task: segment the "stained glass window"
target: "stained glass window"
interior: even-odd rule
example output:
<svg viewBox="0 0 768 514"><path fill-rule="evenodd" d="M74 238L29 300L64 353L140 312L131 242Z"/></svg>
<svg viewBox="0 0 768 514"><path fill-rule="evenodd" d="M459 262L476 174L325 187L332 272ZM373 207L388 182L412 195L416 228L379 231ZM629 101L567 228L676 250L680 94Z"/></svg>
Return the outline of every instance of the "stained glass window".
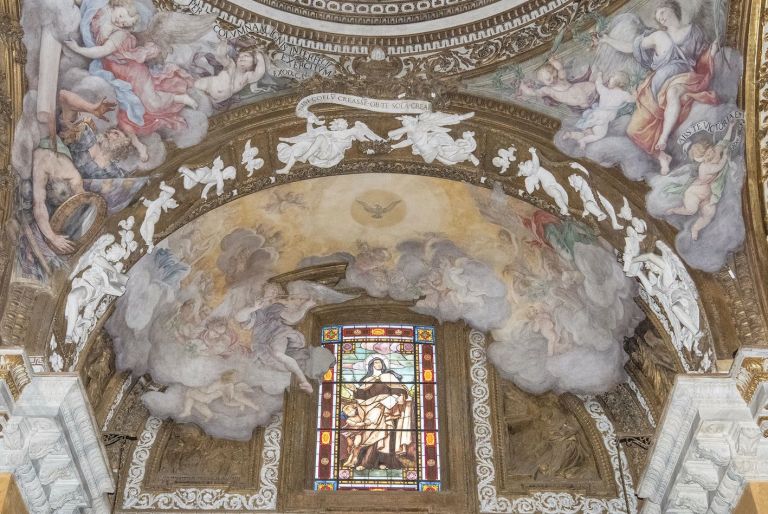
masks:
<svg viewBox="0 0 768 514"><path fill-rule="evenodd" d="M324 376L319 393L315 490L399 490L440 491L440 485L435 332L434 327L406 325L367 325L337 325L322 327L322 345L336 355L336 363Z"/></svg>

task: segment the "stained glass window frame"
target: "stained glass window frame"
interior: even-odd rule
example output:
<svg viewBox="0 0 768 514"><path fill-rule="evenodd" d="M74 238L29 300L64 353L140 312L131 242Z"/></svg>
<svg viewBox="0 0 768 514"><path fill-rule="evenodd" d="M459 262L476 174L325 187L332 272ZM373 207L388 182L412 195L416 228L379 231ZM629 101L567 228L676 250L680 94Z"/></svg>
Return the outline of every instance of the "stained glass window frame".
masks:
<svg viewBox="0 0 768 514"><path fill-rule="evenodd" d="M325 325L321 329L321 346L332 352L336 358L336 363L322 378L317 404L316 449L314 463L314 490L319 491L359 490L370 491L384 490L438 492L441 488L436 330L433 326L413 324L366 323ZM342 412L342 403L349 405L342 392L343 387L355 384L345 392L357 390L362 382L360 375L371 362L384 355L394 355L399 365L412 359L412 367L399 367L403 374L397 377L398 386L409 392L415 426L404 429L386 428L384 442L396 435L409 440L407 451L397 452L396 458L405 468L378 467L362 469L358 466L342 466L342 445L348 450L353 443L355 434L368 434L376 431L369 429L350 430L346 421L350 416ZM389 345L390 353L384 354L371 350L369 346L377 344ZM384 357L385 372L390 374L388 357ZM364 366L360 369L361 355L367 355ZM344 371L357 363L357 371ZM392 461L391 453L385 451L387 457ZM408 432L414 435L409 438L403 435ZM400 468L400 477L394 476ZM405 462L416 467L408 467Z"/></svg>

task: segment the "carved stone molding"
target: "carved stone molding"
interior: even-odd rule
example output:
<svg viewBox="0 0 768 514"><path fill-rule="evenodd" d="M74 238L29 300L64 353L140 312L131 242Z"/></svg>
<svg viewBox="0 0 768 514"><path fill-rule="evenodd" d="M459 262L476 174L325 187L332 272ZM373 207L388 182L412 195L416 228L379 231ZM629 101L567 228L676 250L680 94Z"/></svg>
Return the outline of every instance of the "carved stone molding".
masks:
<svg viewBox="0 0 768 514"><path fill-rule="evenodd" d="M43 375L32 375L26 365L26 380L22 376L18 363L13 365L13 379L18 385L29 379L16 398L0 394L0 411L5 410L9 415L0 435L0 471L12 472L29 511L36 513L86 511L106 514L112 510L106 494L114 491L114 484L100 436L99 430L80 381L75 374ZM16 353L14 357L21 355L23 362L29 363L23 354ZM6 353L3 358L10 361Z"/></svg>
<svg viewBox="0 0 768 514"><path fill-rule="evenodd" d="M277 415L265 429L261 457L261 466L259 470L259 490L251 493L230 492L225 488L194 488L186 487L167 492L153 492L144 490L144 482L149 458L163 421L155 417L148 418L135 446L123 491L121 507L122 511L154 509L160 511L164 510L223 511L250 511L275 510L277 503L277 481L281 450L280 445L282 434L282 415Z"/></svg>
<svg viewBox="0 0 768 514"><path fill-rule="evenodd" d="M737 504L746 481L768 479L768 368L768 349L745 348L740 351L729 374L725 376L678 377L659 429L657 439L645 473L638 489L638 495L646 500L642 513L646 514L669 513L683 514L728 513Z"/></svg>

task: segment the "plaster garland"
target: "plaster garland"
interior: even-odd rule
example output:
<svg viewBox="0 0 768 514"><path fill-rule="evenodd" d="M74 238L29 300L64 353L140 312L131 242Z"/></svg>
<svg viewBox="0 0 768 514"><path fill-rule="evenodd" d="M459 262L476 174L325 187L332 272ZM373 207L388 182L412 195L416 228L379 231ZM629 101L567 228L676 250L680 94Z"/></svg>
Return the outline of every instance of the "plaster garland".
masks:
<svg viewBox="0 0 768 514"><path fill-rule="evenodd" d="M601 434L612 465L617 491L625 491L626 496L612 499L591 498L578 494L573 495L565 492L539 492L527 497L507 498L499 495L496 486L496 477L493 442L493 428L490 420L491 408L489 404L488 366L484 334L474 330L470 334L470 370L472 401L472 409L478 496L481 513L521 513L540 512L544 514L567 514L586 513L593 514L609 512L613 514L630 513L638 512L631 476L628 471L628 463L623 451L617 444L614 429L598 401L593 396L581 396L587 411L594 420Z"/></svg>
<svg viewBox="0 0 768 514"><path fill-rule="evenodd" d="M182 488L169 493L158 493L146 492L142 490L147 464L152 447L163 422L160 418L151 416L147 419L144 429L139 437L133 454L124 489L122 505L122 509L195 510L256 511L265 510L274 510L277 505L277 484L279 464L281 452L280 445L282 434L282 413L274 416L264 431L264 438L259 475L259 490L254 494L229 493L226 489L216 488Z"/></svg>
<svg viewBox="0 0 768 514"><path fill-rule="evenodd" d="M102 426L102 431L106 431L110 423L121 403L125 394L130 388L133 383L133 377L129 374L122 383L120 388L112 403Z"/></svg>

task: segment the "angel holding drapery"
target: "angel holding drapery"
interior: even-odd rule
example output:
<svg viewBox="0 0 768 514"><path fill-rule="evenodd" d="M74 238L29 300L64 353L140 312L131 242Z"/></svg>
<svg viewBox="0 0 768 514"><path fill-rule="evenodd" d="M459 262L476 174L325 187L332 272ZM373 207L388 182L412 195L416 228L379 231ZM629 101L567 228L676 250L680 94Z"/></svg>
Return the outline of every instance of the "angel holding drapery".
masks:
<svg viewBox="0 0 768 514"><path fill-rule="evenodd" d="M93 59L89 72L106 80L115 90L119 108L117 115L118 127L130 137L142 160L148 160L147 148L138 138L155 133L159 129L178 130L187 126L180 112L186 107L197 109L197 102L187 93L195 78L176 65L166 64L159 72L149 68L153 60L162 61L171 49L171 45L195 42L212 28L215 16L195 16L172 12L160 12L151 17L149 27L141 32L136 32L137 26L149 16L135 0L81 0L82 17L80 26L84 47L71 40L64 43L69 49L87 58Z"/></svg>

